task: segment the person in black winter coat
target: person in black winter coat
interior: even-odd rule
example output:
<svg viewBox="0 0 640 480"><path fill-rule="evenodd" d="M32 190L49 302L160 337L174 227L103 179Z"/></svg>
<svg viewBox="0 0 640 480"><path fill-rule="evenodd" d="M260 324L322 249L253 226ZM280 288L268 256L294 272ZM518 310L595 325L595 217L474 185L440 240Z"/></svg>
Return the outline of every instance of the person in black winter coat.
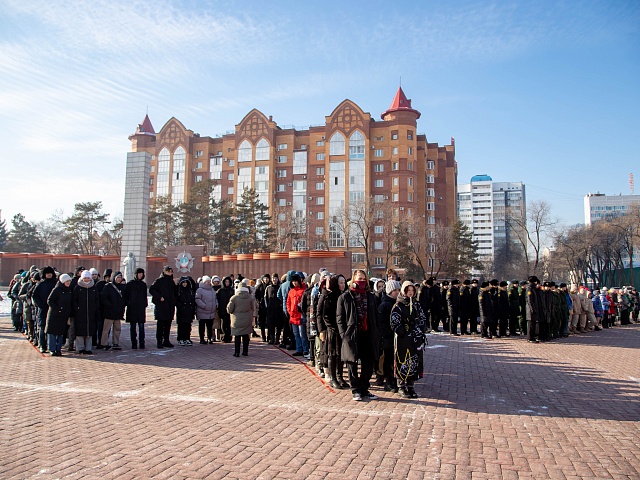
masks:
<svg viewBox="0 0 640 480"><path fill-rule="evenodd" d="M92 354L92 347L91 336L93 331L95 331L100 307L100 295L97 290L90 272L86 270L82 272L81 279L77 284L73 291L73 306L76 341L76 348L79 354Z"/></svg>
<svg viewBox="0 0 640 480"><path fill-rule="evenodd" d="M280 279L277 273L273 273L270 284L266 287L263 302L265 304L266 312L265 312L267 324L267 338L269 344L279 344L283 321L282 304L277 295L280 285Z"/></svg>
<svg viewBox="0 0 640 480"><path fill-rule="evenodd" d="M505 281L501 281L498 288L498 337L507 337L507 329L509 321L509 299L507 289L508 283Z"/></svg>
<svg viewBox="0 0 640 480"><path fill-rule="evenodd" d="M61 274L59 281L50 294L47 301L49 308L47 315L46 330L48 337L48 344L52 356L62 356L61 351L64 333L70 316L73 304L73 293L70 287L71 281L71 276L67 274Z"/></svg>
<svg viewBox="0 0 640 480"><path fill-rule="evenodd" d="M41 275L42 281L35 287L32 298L38 309L37 316L37 320L40 351L44 354L47 350L47 345L45 329L46 327L46 320L49 307L47 300L51 292L57 283L57 280L55 272L53 268L49 266L43 268Z"/></svg>
<svg viewBox="0 0 640 480"><path fill-rule="evenodd" d="M121 272L116 272L113 276L111 281L104 286L100 294L101 316L103 320L103 330L100 343L105 350L112 348L115 350L121 350L120 343L121 326L125 311L126 305L126 301L124 295L125 282ZM111 337L111 345L109 342L109 331L112 330Z"/></svg>
<svg viewBox="0 0 640 480"><path fill-rule="evenodd" d="M481 328L482 338L492 338L491 329L491 325L494 314L493 310L494 308L490 292L490 284L487 282L483 282L480 286L480 290L478 299L479 303L479 309L481 321Z"/></svg>
<svg viewBox="0 0 640 480"><path fill-rule="evenodd" d="M75 312L72 310L71 316L66 333L66 344L62 347L71 352L75 350L74 346L75 342L75 323L74 318ZM82 266L78 266L75 271L75 274L72 278L70 286L72 292L80 279L82 273L86 269ZM98 340L99 336L95 339Z"/></svg>
<svg viewBox="0 0 640 480"><path fill-rule="evenodd" d="M191 327L196 311L195 297L197 286L192 277L188 276L184 276L179 279L177 287L176 304L176 315L178 344L182 346L189 346L194 345L190 339Z"/></svg>
<svg viewBox="0 0 640 480"><path fill-rule="evenodd" d="M218 313L221 320L221 324L223 332L223 342L228 343L232 342L231 327L231 319L230 315L227 311L227 306L231 298L234 294L231 277L227 276L222 279L222 287L216 292L218 307Z"/></svg>
<svg viewBox="0 0 640 480"><path fill-rule="evenodd" d="M170 332L173 319L175 315L176 299L176 286L173 279L173 269L168 265L164 267L161 276L154 281L149 290L154 304L154 313L157 323L157 330L156 332L157 346L160 349L165 347L174 348L170 341Z"/></svg>
<svg viewBox="0 0 640 480"><path fill-rule="evenodd" d="M446 294L449 322L449 333L452 335L458 336L458 324L460 316L460 299L459 280L455 279L451 281L451 285Z"/></svg>
<svg viewBox="0 0 640 480"><path fill-rule="evenodd" d="M256 302L258 306L258 324L260 329L263 342L267 342L267 311L265 299L266 288L271 284L271 278L269 274L264 274L261 278L259 284L256 286L255 293Z"/></svg>
<svg viewBox="0 0 640 480"><path fill-rule="evenodd" d="M341 359L341 352L342 342L336 318L338 301L345 290L347 281L343 275L339 274L331 276L322 288L318 302L317 311L317 323L319 335L327 362L327 368L326 370L329 383L333 388L342 389L349 388L349 384L343 379L343 363Z"/></svg>
<svg viewBox="0 0 640 480"><path fill-rule="evenodd" d="M96 285L97 291L101 294L105 286L111 281L111 277L113 272L110 268L104 270L102 279L100 279L98 274L98 281L94 275L91 275ZM101 339L103 334L104 322L104 314L100 310L97 323L97 327L96 331L94 344L98 349L102 349L101 343Z"/></svg>
<svg viewBox="0 0 640 480"><path fill-rule="evenodd" d="M464 279L462 287L460 291L460 334L465 335L469 333L468 328L469 324L473 328L474 323L471 319L472 313L472 305L471 282L469 279Z"/></svg>
<svg viewBox="0 0 640 480"><path fill-rule="evenodd" d="M379 357L376 304L374 295L368 290L368 282L366 274L363 270L355 270L351 282L350 288L339 297L336 314L336 320L342 341L341 350L341 357L348 365L349 380L354 400L359 401L363 399L374 400L378 398L369 391L371 377L375 364ZM358 366L359 362L361 367L358 373Z"/></svg>
<svg viewBox="0 0 640 480"><path fill-rule="evenodd" d="M40 273L36 270L31 273L29 282L23 285L19 293L20 300L23 302L24 308L24 318L28 340L36 346L37 346L37 339L35 338L34 321L37 314L35 304L34 306L32 297L34 290L40 280Z"/></svg>
<svg viewBox="0 0 640 480"><path fill-rule="evenodd" d="M398 388L394 373L394 342L395 334L391 327L391 313L400 292L401 284L395 280L390 280L386 282L385 289L380 305L378 307L378 327L382 341L382 353L383 357L382 364L382 369L385 383L384 390L398 393Z"/></svg>
<svg viewBox="0 0 640 480"><path fill-rule="evenodd" d="M140 348L145 350L145 334L144 325L146 321L146 309L148 305L147 285L144 281L145 275L145 271L141 268L137 268L134 273L134 280L125 284L124 295L126 306L126 322L130 324L130 332L132 349L138 349L138 339Z"/></svg>

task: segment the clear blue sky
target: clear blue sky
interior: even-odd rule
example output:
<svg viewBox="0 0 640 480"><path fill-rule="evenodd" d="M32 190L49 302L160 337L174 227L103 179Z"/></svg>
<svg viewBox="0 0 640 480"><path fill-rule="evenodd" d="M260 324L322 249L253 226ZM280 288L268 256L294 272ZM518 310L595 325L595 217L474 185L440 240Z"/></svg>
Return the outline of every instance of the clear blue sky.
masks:
<svg viewBox="0 0 640 480"><path fill-rule="evenodd" d="M583 222L583 197L587 192L629 193L628 176L633 171L640 186L640 1L497 2L429 1L294 2L100 1L0 0L0 207L6 220L19 211L32 221L46 218L57 208L70 215L74 202L102 200L108 214L122 215L125 163L131 135L147 110L157 131L172 115L203 136L230 131L254 107L283 125L319 124L346 97L377 118L391 103L401 76L403 89L422 115L418 130L432 142L447 143L455 136L460 183L467 183L473 174L488 173L496 181L524 181L529 200L543 198L553 202L553 213L567 224Z"/></svg>

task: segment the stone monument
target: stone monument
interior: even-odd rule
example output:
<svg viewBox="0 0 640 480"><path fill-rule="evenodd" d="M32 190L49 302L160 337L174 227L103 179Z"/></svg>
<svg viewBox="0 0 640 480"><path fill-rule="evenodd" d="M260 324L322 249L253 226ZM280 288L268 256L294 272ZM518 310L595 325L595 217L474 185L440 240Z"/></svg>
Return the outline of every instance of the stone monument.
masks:
<svg viewBox="0 0 640 480"><path fill-rule="evenodd" d="M128 152L127 157L124 208L124 221L122 238L121 259L121 264L129 268L132 280L135 268L140 267L146 270L149 199L149 186L151 154L147 152ZM125 275L126 280L130 281L129 275ZM133 266L131 266L131 258L133 258Z"/></svg>

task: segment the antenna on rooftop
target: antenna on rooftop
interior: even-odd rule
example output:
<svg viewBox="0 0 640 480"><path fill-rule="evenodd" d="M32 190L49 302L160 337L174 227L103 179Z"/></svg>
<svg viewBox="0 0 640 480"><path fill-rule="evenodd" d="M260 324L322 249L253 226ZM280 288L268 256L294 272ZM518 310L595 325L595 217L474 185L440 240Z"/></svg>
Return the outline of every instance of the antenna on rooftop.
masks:
<svg viewBox="0 0 640 480"><path fill-rule="evenodd" d="M634 175L635 174L631 173L629 175L629 184L630 194L633 195L634 195Z"/></svg>

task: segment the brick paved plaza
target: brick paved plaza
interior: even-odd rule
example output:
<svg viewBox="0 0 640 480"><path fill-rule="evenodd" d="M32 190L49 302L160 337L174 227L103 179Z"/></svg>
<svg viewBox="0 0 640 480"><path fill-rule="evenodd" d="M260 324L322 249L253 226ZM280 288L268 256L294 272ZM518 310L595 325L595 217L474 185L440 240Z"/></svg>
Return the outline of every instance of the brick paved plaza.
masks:
<svg viewBox="0 0 640 480"><path fill-rule="evenodd" d="M380 400L354 403L348 391L334 392L302 364L275 347L252 341L248 357L233 358L231 345L223 344L140 351L129 350L127 326L123 325L123 352L99 352L91 357L68 354L61 358L44 357L19 334L12 332L9 317L0 317L0 442L3 446L0 478L168 478L395 479L414 478L591 478L640 479L640 324L578 336L548 344L529 344L521 338L483 341L478 338L431 335L425 357L427 377L418 384L419 400L406 400L374 388ZM153 322L147 324L148 345L155 345Z"/></svg>

